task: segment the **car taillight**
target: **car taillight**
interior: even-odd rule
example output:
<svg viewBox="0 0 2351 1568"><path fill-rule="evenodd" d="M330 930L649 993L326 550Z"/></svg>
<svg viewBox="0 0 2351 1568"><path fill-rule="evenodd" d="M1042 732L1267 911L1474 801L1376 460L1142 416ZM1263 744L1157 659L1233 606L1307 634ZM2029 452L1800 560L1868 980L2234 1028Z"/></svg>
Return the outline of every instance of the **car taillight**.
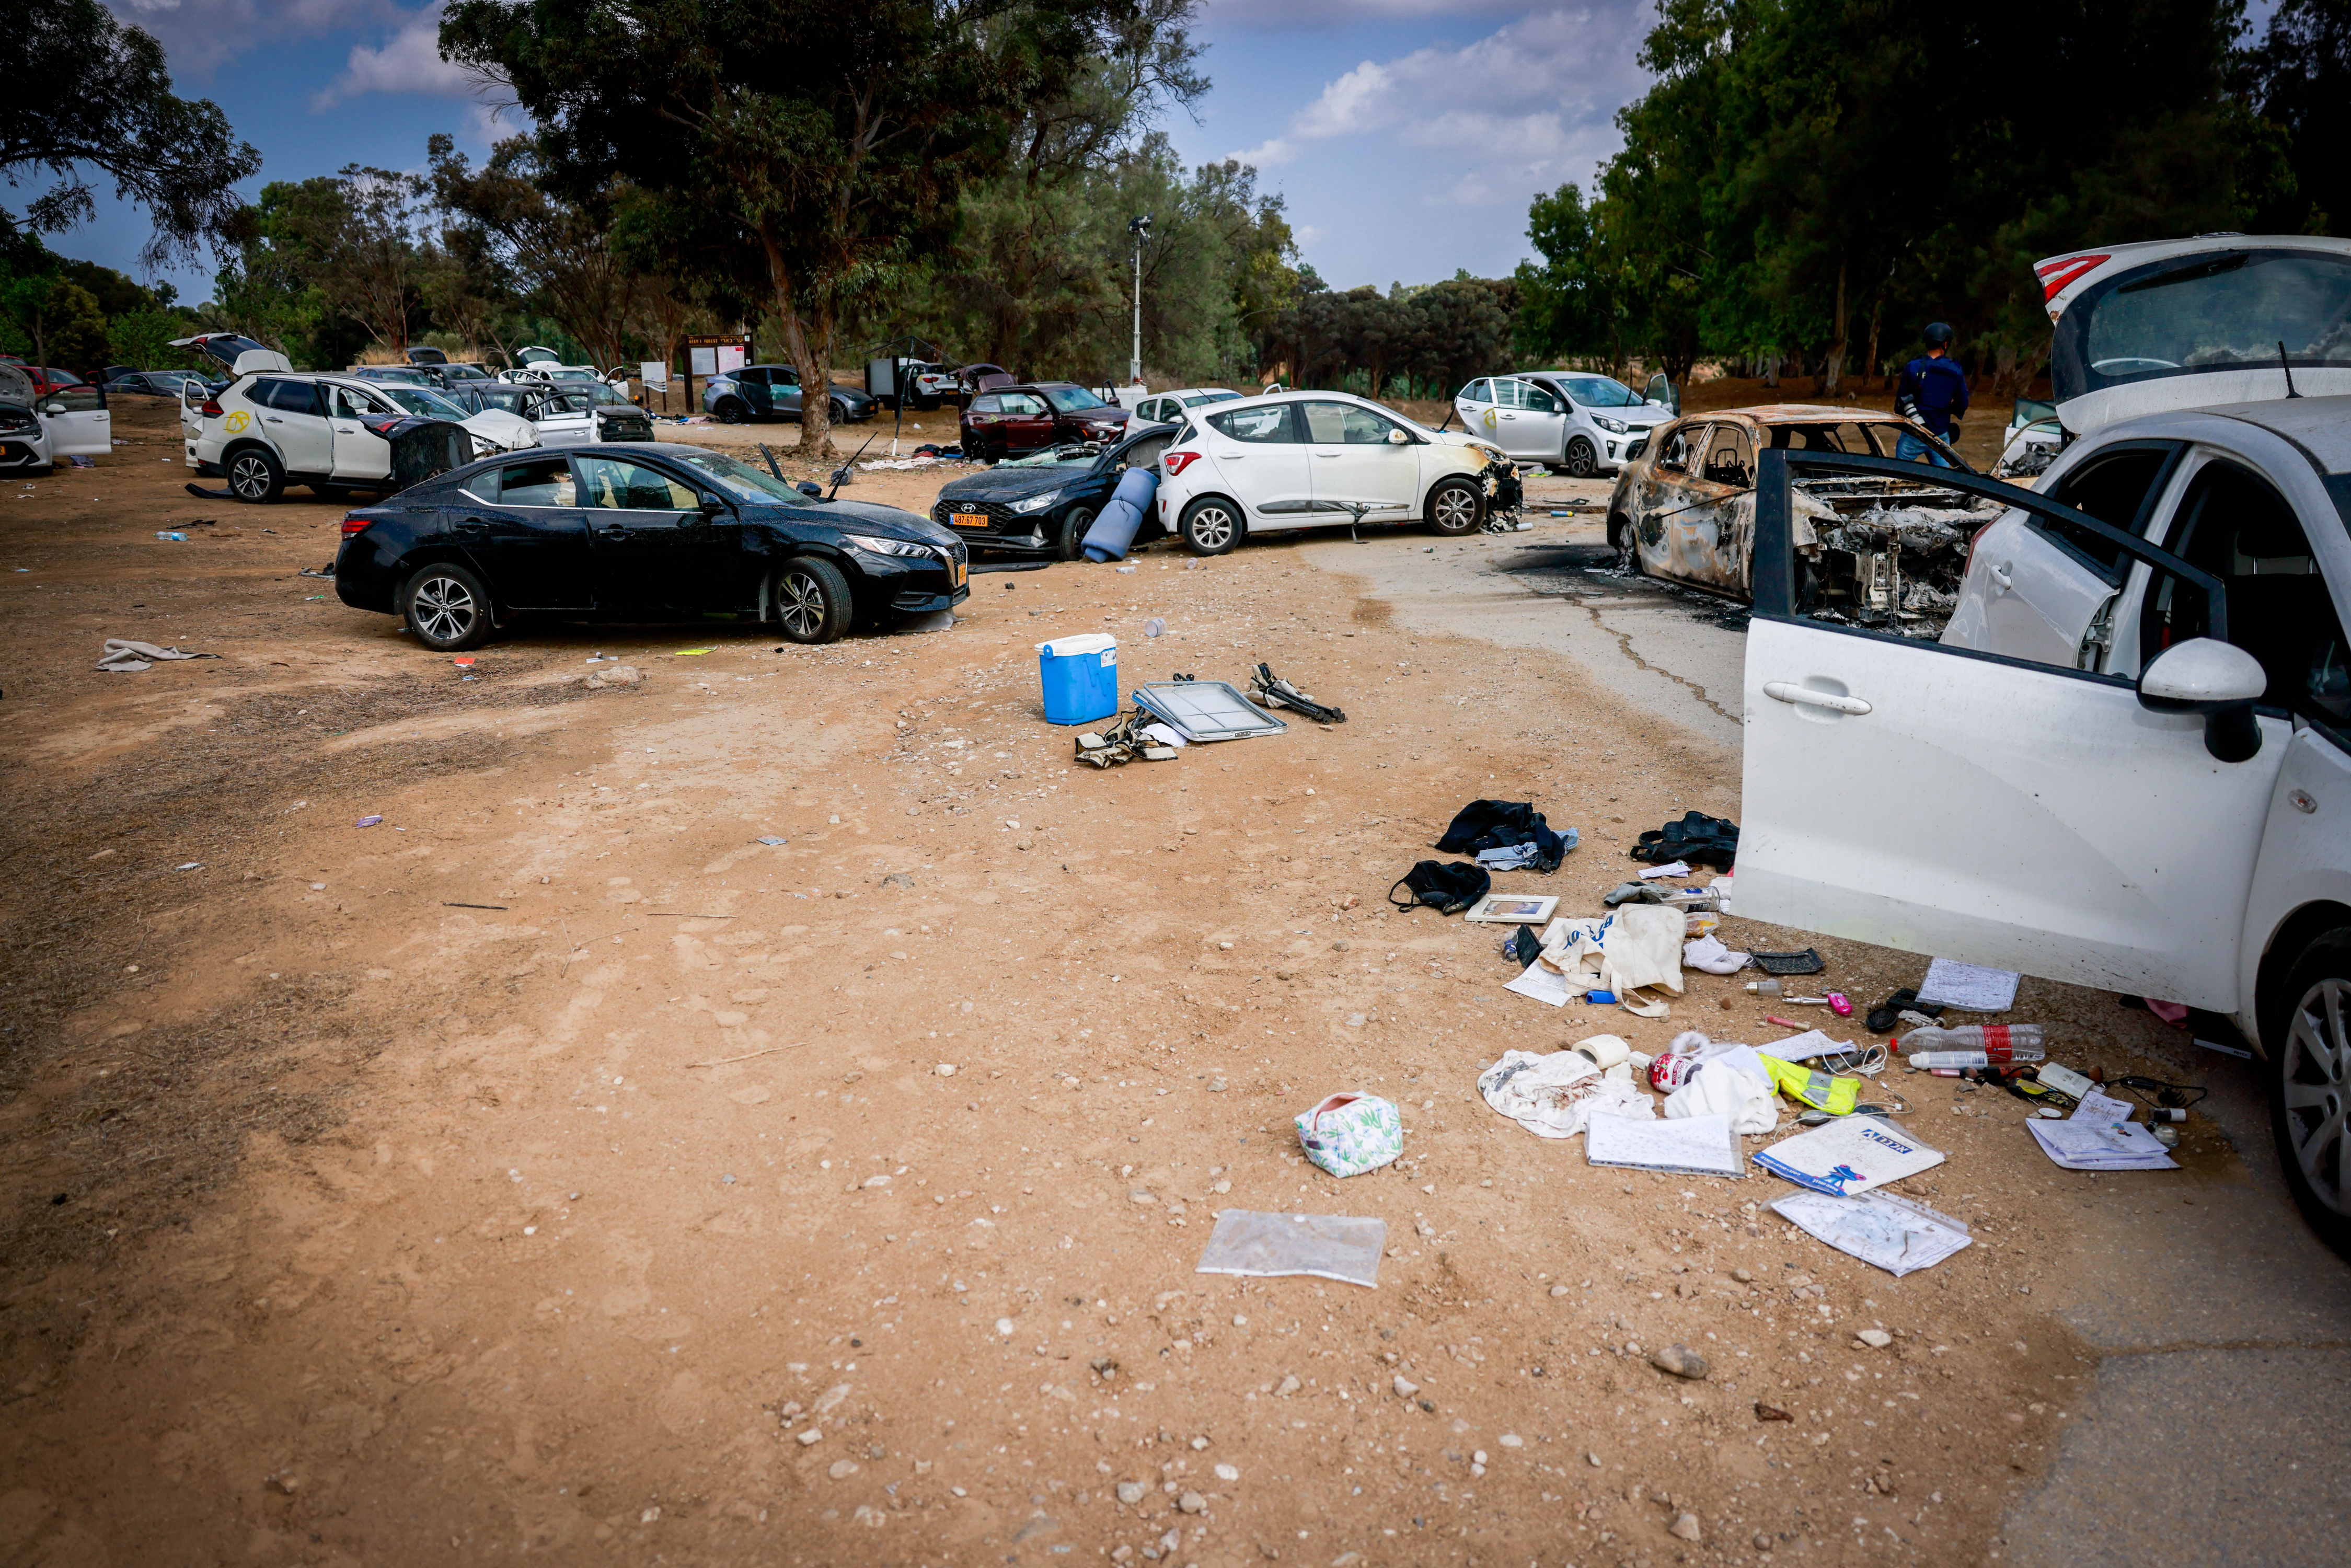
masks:
<svg viewBox="0 0 2351 1568"><path fill-rule="evenodd" d="M363 531L374 520L354 513L347 513L340 522L340 532L342 537L348 538Z"/></svg>
<svg viewBox="0 0 2351 1568"><path fill-rule="evenodd" d="M1963 572L1971 567L1974 551L1981 538L1994 526L1998 519L1991 523L1987 523L1977 529L1971 537L1963 561Z"/></svg>
<svg viewBox="0 0 2351 1568"><path fill-rule="evenodd" d="M363 417L360 423L376 434L384 435L404 420L404 415L378 414Z"/></svg>
<svg viewBox="0 0 2351 1568"><path fill-rule="evenodd" d="M204 417L220 417L224 412L216 397L208 397L199 409L200 414Z"/></svg>
<svg viewBox="0 0 2351 1568"><path fill-rule="evenodd" d="M1197 460L1202 455L1192 452L1176 451L1165 453L1163 457L1165 471L1170 477L1178 476L1193 462Z"/></svg>

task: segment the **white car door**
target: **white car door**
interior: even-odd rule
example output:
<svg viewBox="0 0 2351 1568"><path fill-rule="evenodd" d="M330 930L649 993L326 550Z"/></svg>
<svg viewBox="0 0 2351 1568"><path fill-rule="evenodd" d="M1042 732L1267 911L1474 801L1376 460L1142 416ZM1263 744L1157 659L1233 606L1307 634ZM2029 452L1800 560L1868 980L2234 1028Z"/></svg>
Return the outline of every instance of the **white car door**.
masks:
<svg viewBox="0 0 2351 1568"><path fill-rule="evenodd" d="M1563 453L1568 410L1564 400L1555 392L1531 381L1520 381L1514 383L1520 388L1515 445L1505 446L1514 458L1528 462L1550 464L1560 461Z"/></svg>
<svg viewBox="0 0 2351 1568"><path fill-rule="evenodd" d="M1792 466L1833 464L1868 472L1896 472L1893 462L1774 451L1762 454L1755 557L1755 611L1745 652L1743 813L1735 899L1739 915L1895 947L2228 1012L2238 1008L2237 944L2269 805L2292 732L2288 722L2240 705L2235 716L2258 732L2259 750L2241 762L2216 758L2200 716L2150 711L2126 678L2075 669L2070 658L2034 664L1804 618L1794 607L1788 473ZM1950 483L2082 529L2085 517L1994 481L1959 475ZM2218 591L2217 579L2135 538L2123 549L2167 576Z"/></svg>
<svg viewBox="0 0 2351 1568"><path fill-rule="evenodd" d="M333 472L333 436L319 386L309 382L265 378L256 382L248 395L264 437L273 445L288 476L328 476Z"/></svg>
<svg viewBox="0 0 2351 1568"><path fill-rule="evenodd" d="M1465 431L1490 440L1496 437L1499 416L1495 407L1495 382L1489 379L1479 379L1468 383L1457 396L1454 402L1456 415Z"/></svg>
<svg viewBox="0 0 2351 1568"><path fill-rule="evenodd" d="M594 440L593 417L589 396L582 392L550 392L533 403L530 416L541 445L554 446L588 444Z"/></svg>
<svg viewBox="0 0 2351 1568"><path fill-rule="evenodd" d="M1327 522L1353 517L1354 507L1364 507L1363 520L1394 522L1412 516L1419 503L1419 449L1408 440L1390 442L1390 432L1401 433L1401 427L1362 406L1335 401L1304 402L1297 410L1305 423L1315 511Z"/></svg>
<svg viewBox="0 0 2351 1568"><path fill-rule="evenodd" d="M1959 594L1959 603L1942 640L1947 643L2046 663L2095 666L2131 559L2109 542L2057 520L2011 509L1985 528L1975 542ZM2035 488L2038 492L2142 538L2173 485L2182 444L2134 439L2084 452Z"/></svg>
<svg viewBox="0 0 2351 1568"><path fill-rule="evenodd" d="M389 476L391 469L391 447L388 442L360 423L363 416L392 414L392 404L372 393L340 384L327 387L334 458L334 476L339 479L380 479Z"/></svg>
<svg viewBox="0 0 2351 1568"><path fill-rule="evenodd" d="M95 387L77 386L57 389L39 399L38 407L48 437L51 457L92 456L112 453L110 413Z"/></svg>
<svg viewBox="0 0 2351 1568"><path fill-rule="evenodd" d="M1204 420L1207 451L1223 484L1249 512L1252 528L1268 529L1303 526L1312 521L1313 489L1307 447L1297 426L1294 404L1284 402L1247 407L1209 414Z"/></svg>

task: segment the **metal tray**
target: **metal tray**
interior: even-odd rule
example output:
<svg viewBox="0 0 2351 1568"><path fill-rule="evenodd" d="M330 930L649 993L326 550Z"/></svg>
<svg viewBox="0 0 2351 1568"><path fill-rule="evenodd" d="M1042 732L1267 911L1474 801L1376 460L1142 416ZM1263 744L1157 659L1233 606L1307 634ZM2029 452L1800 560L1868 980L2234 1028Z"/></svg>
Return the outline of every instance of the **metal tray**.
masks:
<svg viewBox="0 0 2351 1568"><path fill-rule="evenodd" d="M1133 694L1133 700L1174 727L1190 741L1207 742L1285 733L1287 723L1250 703L1239 689L1224 681L1148 683Z"/></svg>

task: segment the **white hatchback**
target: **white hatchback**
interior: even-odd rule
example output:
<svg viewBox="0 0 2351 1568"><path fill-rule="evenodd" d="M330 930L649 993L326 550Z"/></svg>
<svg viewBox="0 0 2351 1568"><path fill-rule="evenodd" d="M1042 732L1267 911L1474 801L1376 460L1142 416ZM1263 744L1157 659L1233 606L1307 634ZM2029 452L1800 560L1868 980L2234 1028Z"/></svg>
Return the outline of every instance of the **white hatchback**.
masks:
<svg viewBox="0 0 2351 1568"><path fill-rule="evenodd" d="M428 388L365 382L347 376L293 372L281 354L257 350L238 355L235 380L217 393L207 393L202 382L187 382L181 405L185 463L202 475L225 476L235 497L247 502L275 501L288 484L305 485L321 496L338 497L346 490L381 488L392 477L394 457L384 430L412 417L440 418L466 428L474 457L538 444L530 423L498 411L471 414Z"/></svg>
<svg viewBox="0 0 2351 1568"><path fill-rule="evenodd" d="M1667 402L1648 400L1614 378L1586 372L1547 371L1476 380L1467 384L1454 401L1455 412L1466 431L1493 442L1516 461L1545 465L1577 478L1613 472L1642 450L1651 431L1677 416Z"/></svg>
<svg viewBox="0 0 2351 1568"><path fill-rule="evenodd" d="M1515 512L1520 497L1516 470L1498 446L1465 436L1434 431L1366 400L1336 392L1297 392L1239 399L1190 411L1184 428L1160 456L1156 520L1196 555L1224 554L1249 534L1343 523L1427 523L1434 532L1453 537L1474 532L1491 512Z"/></svg>

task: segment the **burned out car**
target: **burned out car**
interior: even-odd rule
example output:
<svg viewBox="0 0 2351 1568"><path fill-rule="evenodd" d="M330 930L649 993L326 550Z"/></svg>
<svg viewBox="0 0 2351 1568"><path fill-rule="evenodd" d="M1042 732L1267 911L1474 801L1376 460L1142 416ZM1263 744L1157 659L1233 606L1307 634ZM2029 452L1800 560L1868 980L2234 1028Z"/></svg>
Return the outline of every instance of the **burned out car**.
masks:
<svg viewBox="0 0 2351 1568"><path fill-rule="evenodd" d="M1954 468L1969 470L1949 447L1911 420L1864 409L1790 404L1692 414L1661 429L1622 472L1608 505L1608 540L1626 570L1745 601L1752 600L1756 455L1772 449L1894 458L1902 436L1915 436ZM1965 494L1938 483L1936 467L1921 462L1917 478L1829 474L1802 480L1793 491L1795 542L1804 570L1797 590L1807 613L1930 639L1940 635L1954 607L1970 538L1994 514Z"/></svg>

